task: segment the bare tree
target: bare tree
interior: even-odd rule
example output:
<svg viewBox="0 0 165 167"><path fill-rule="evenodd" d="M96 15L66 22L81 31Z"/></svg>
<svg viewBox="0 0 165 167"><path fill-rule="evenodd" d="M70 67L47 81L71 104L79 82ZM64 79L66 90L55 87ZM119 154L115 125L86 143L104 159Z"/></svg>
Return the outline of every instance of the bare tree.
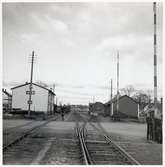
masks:
<svg viewBox="0 0 165 167"><path fill-rule="evenodd" d="M152 91L150 90L145 91L145 92L141 90L137 91L136 93L132 98L138 102L139 104L146 103L150 103L151 101L151 95Z"/></svg>
<svg viewBox="0 0 165 167"><path fill-rule="evenodd" d="M129 96L133 96L131 95L135 92L135 88L131 85L126 86L125 88L123 88L120 90L122 94L128 95Z"/></svg>

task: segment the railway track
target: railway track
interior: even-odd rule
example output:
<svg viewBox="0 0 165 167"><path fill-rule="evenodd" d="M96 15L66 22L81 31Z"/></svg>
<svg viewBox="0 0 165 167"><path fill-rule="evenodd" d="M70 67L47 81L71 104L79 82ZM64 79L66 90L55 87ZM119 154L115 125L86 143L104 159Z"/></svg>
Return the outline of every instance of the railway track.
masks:
<svg viewBox="0 0 165 167"><path fill-rule="evenodd" d="M113 142L109 136L108 136L97 127L94 125L90 123L90 125L92 125L95 130L91 132L88 135L87 141L86 142L89 149L90 154L91 153L93 161L95 162L95 164L102 164L121 165L139 165L139 163L129 154L122 148L114 142ZM93 136L97 136L97 140L93 140ZM92 138L91 136L92 134Z"/></svg>
<svg viewBox="0 0 165 167"><path fill-rule="evenodd" d="M62 122L50 122L53 120L50 120L39 126L34 129L31 129L27 134L27 136L23 136L16 141L14 140L10 146L7 149L3 150L3 164L12 165L10 164L19 165L59 165L64 164L69 165L67 164L73 165L82 164L81 154L79 146L79 144L75 131L74 127L73 125L73 129L69 129L67 130L60 126L63 130L56 128L54 128L58 130L53 130L52 127L55 124L53 123L62 125Z"/></svg>
<svg viewBox="0 0 165 167"><path fill-rule="evenodd" d="M32 133L36 132L35 131L49 123L49 122L57 119L57 116L56 118L50 119L46 121L39 123L38 122L33 124L31 123L26 124L21 127L23 127L27 126L27 128L26 129L19 132L18 133L17 127L13 128L8 131L7 131L6 135L4 132L3 145L3 152L4 152L14 145L22 140L28 136Z"/></svg>
<svg viewBox="0 0 165 167"><path fill-rule="evenodd" d="M72 130L65 130L61 131L61 130L56 131L49 136L47 137L49 138L53 137L55 138L52 143L50 148L47 152L45 156L41 161L40 164L43 165L76 165L84 163L81 157L81 154L79 142L77 138L76 129L75 125ZM47 132L45 135L49 135Z"/></svg>
<svg viewBox="0 0 165 167"><path fill-rule="evenodd" d="M130 164L135 165L142 165L134 158L125 150L112 140L110 136L106 133L104 129L101 125L99 121L98 120L97 124L99 128L96 127L96 126L92 124L92 126L104 136L104 138L108 144L113 146L116 150L118 150L121 155L122 155L124 159L128 161Z"/></svg>
<svg viewBox="0 0 165 167"><path fill-rule="evenodd" d="M93 162L89 153L88 150L87 146L85 141L86 131L85 127L87 122L84 122L82 126L80 127L78 122L76 122L76 126L77 124L76 128L77 136L79 140L79 143L81 151L82 157L81 155L82 161L85 165L92 165L93 163Z"/></svg>
<svg viewBox="0 0 165 167"><path fill-rule="evenodd" d="M49 123L55 119L46 121L40 125L34 127L29 130L25 133L18 137L18 139L11 141L10 144L3 148L3 158L4 164L19 164L27 165L31 164L52 165L58 165L63 164L68 165L80 165L78 164L91 165L135 165L140 164L132 157L122 148L117 145L106 133L99 122L97 122L97 118L89 117L84 118L81 114L75 113L76 127L74 123L69 123L72 124L72 129L66 128L66 130L63 126L67 127L69 124L59 123L55 123L55 125L60 124L62 129L58 128L53 129L54 123Z"/></svg>
<svg viewBox="0 0 165 167"><path fill-rule="evenodd" d="M87 153L86 154L84 157L86 156L87 157L83 159L90 159L89 163L87 164L106 165L140 165L140 163L136 160L127 152L121 147L113 141L112 140L106 133L99 122L97 122L97 126L92 123L92 118L90 118L89 121L90 126L91 126L94 128L87 132L86 138L83 137L86 135L82 135L80 134L83 142L84 143L80 145L85 145L84 148L83 154ZM94 122L96 122L97 118L94 117ZM84 121L86 121L83 116L81 116ZM84 130L82 130L82 133L84 133ZM88 128L89 130L89 126L88 124ZM81 128L84 129L84 128L85 127Z"/></svg>

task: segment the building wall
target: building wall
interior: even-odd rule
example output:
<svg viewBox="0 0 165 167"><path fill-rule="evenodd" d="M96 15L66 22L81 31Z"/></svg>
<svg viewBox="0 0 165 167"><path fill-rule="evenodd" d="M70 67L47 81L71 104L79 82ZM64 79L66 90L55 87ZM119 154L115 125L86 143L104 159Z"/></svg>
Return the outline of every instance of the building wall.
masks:
<svg viewBox="0 0 165 167"><path fill-rule="evenodd" d="M102 103L98 102L95 103L90 105L90 112L93 112L99 114L104 114L104 105Z"/></svg>
<svg viewBox="0 0 165 167"><path fill-rule="evenodd" d="M106 104L108 105L105 105L104 111L105 115L106 116L110 116L111 114L111 109L110 104Z"/></svg>
<svg viewBox="0 0 165 167"><path fill-rule="evenodd" d="M48 109L48 114L53 114L54 106L54 95L53 94L49 92L48 95L48 102L47 109L48 107L47 111Z"/></svg>
<svg viewBox="0 0 165 167"><path fill-rule="evenodd" d="M125 96L122 98L120 98L119 103L119 108L120 112L124 115L126 115L130 117L138 117L138 104L129 98L130 97ZM117 109L117 104L115 101L114 106L114 111L118 110Z"/></svg>
<svg viewBox="0 0 165 167"><path fill-rule="evenodd" d="M33 86L33 90L35 91L35 95L32 95L32 101L31 110L34 111L34 110L37 111L41 111L47 113L48 97L48 92L47 90L34 85ZM13 89L12 92L13 97L12 102L12 108L21 108L23 110L28 110L28 105L27 101L29 100L29 95L26 94L26 91L29 91L29 85L27 85L17 88Z"/></svg>

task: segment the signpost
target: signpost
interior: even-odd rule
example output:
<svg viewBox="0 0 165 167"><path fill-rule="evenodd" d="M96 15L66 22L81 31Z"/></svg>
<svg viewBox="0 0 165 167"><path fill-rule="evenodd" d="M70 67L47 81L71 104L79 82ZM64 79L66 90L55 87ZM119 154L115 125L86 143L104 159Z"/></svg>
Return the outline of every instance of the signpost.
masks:
<svg viewBox="0 0 165 167"><path fill-rule="evenodd" d="M29 104L33 104L31 103L33 102L28 100L27 103Z"/></svg>
<svg viewBox="0 0 165 167"><path fill-rule="evenodd" d="M30 91L26 91L26 94L29 95L29 94L34 95L35 93L35 91L31 91L30 93Z"/></svg>

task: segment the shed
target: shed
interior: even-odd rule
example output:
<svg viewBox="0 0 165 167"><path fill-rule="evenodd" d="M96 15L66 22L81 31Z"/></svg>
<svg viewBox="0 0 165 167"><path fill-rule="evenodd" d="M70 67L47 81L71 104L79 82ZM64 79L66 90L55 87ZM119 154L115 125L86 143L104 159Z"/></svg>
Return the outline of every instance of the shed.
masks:
<svg viewBox="0 0 165 167"><path fill-rule="evenodd" d="M126 95L122 96L120 96L119 99L119 114L121 118L138 118L139 116L139 104L134 100L130 97ZM110 101L106 103L105 104L105 111L106 115L108 115L113 116L117 109L117 97L114 98Z"/></svg>
<svg viewBox="0 0 165 167"><path fill-rule="evenodd" d="M44 87L34 83L32 83L32 87L31 104L31 111L40 112L42 112L46 114L52 114L54 109L54 96L55 96L54 92L50 89L48 89ZM12 109L19 109L23 112L24 111L28 111L29 92L30 83L27 83L11 88L12 92Z"/></svg>
<svg viewBox="0 0 165 167"><path fill-rule="evenodd" d="M12 100L12 96L6 89L2 89L3 105L3 110L4 112L9 111L11 110Z"/></svg>
<svg viewBox="0 0 165 167"><path fill-rule="evenodd" d="M89 110L90 114L91 112L99 114L99 115L103 115L104 113L104 104L100 102L96 102L94 103L90 103L89 106Z"/></svg>

